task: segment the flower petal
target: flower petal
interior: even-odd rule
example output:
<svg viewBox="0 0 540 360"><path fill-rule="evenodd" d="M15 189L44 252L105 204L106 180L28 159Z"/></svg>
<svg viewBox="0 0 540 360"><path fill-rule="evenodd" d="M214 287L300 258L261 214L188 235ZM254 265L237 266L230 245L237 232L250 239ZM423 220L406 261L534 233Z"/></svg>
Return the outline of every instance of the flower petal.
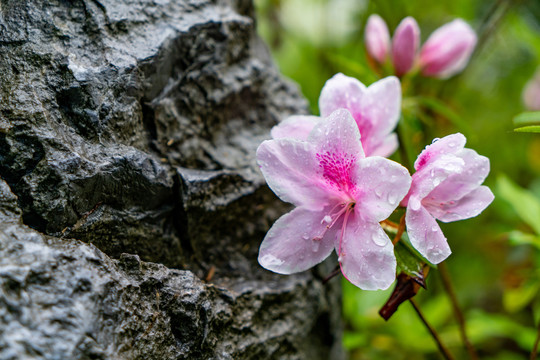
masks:
<svg viewBox="0 0 540 360"><path fill-rule="evenodd" d="M415 19L411 17L407 17L403 19L395 30L392 42L392 57L396 74L399 76L406 74L412 67L414 63L420 42L420 29Z"/></svg>
<svg viewBox="0 0 540 360"><path fill-rule="evenodd" d="M312 130L316 124L321 118L316 116L302 115L295 115L287 118L272 128L271 133L272 138L276 139L279 138L291 138L304 141L307 140L309 134Z"/></svg>
<svg viewBox="0 0 540 360"><path fill-rule="evenodd" d="M478 215L493 201L494 196L490 189L486 186L480 186L458 200L434 205L430 203L426 208L434 217L444 222L451 222L470 218Z"/></svg>
<svg viewBox="0 0 540 360"><path fill-rule="evenodd" d="M257 161L260 167L262 173L273 192L282 200L300 206L304 206L313 209L322 209L327 203L329 196L320 173L319 163L315 155L315 148L313 144L292 139L277 139L264 141L259 147L257 151Z"/></svg>
<svg viewBox="0 0 540 360"><path fill-rule="evenodd" d="M422 206L415 210L413 204L417 203L418 199L411 198L406 213L406 220L407 232L412 245L429 261L434 264L438 264L449 256L451 252L446 239L434 217Z"/></svg>
<svg viewBox="0 0 540 360"><path fill-rule="evenodd" d="M390 37L388 28L384 20L378 14L372 14L368 19L364 34L367 53L374 59L381 64L385 62L390 51Z"/></svg>
<svg viewBox="0 0 540 360"><path fill-rule="evenodd" d="M396 276L396 260L391 241L379 224L375 223L365 222L355 213L350 216L344 232L339 257L341 269L345 277L352 283L362 289L367 290L387 289L394 281Z"/></svg>
<svg viewBox="0 0 540 360"><path fill-rule="evenodd" d="M416 196L422 199L427 196L443 182L451 176L462 172L465 164L463 159L457 156L444 154L437 157L437 160L430 162L412 175L412 184L409 193L402 203L406 207L408 197Z"/></svg>
<svg viewBox="0 0 540 360"><path fill-rule="evenodd" d="M477 37L475 32L466 22L461 19L457 19L440 27L433 32L422 47L420 55L420 65L422 68L422 74L426 76L431 76L445 79L462 71L467 64L470 57L477 43Z"/></svg>
<svg viewBox="0 0 540 360"><path fill-rule="evenodd" d="M308 142L314 144L317 154L327 153L334 154L349 155L357 159L363 158L364 154L360 140L360 132L350 112L344 109L338 109L332 113L322 121L318 122L308 137Z"/></svg>
<svg viewBox="0 0 540 360"><path fill-rule="evenodd" d="M471 149L464 149L457 153L458 158L463 159L464 163L463 169L459 172L451 175L431 192L423 202L429 202L433 201L438 204L458 200L477 188L482 184L489 173L490 169L490 163L488 158L480 155Z"/></svg>
<svg viewBox="0 0 540 360"><path fill-rule="evenodd" d="M358 198L355 207L355 214L357 214L366 221L379 222L387 218L395 209L403 198L408 193L411 183L411 177L407 169L395 162L381 157L369 157L359 161L355 170L354 180L358 188L363 190Z"/></svg>
<svg viewBox="0 0 540 360"><path fill-rule="evenodd" d="M399 145L397 136L395 133L391 133L391 134L387 136L377 145L373 146L373 148L365 150L366 154L369 154L369 156L378 156L387 157L394 153L398 149Z"/></svg>
<svg viewBox="0 0 540 360"><path fill-rule="evenodd" d="M464 148L466 141L465 136L460 133L456 133L444 137L440 139L436 139L422 151L415 162L414 166L415 170L419 171L420 170L429 163L435 161L439 156L458 153L460 151Z"/></svg>
<svg viewBox="0 0 540 360"><path fill-rule="evenodd" d="M336 230L332 228L328 229L321 239L314 239L322 234L326 228L327 224L324 219L329 209L321 211L312 211L306 208L298 207L277 220L266 235L259 249L258 261L264 268L280 274L290 274L306 270L316 265L328 257L334 249Z"/></svg>
<svg viewBox="0 0 540 360"><path fill-rule="evenodd" d="M321 92L319 99L319 107L321 116L326 117L336 110L342 108L349 110L355 119L359 118L361 109L360 104L366 90L366 86L358 80L354 78L346 76L339 72L326 82Z"/></svg>

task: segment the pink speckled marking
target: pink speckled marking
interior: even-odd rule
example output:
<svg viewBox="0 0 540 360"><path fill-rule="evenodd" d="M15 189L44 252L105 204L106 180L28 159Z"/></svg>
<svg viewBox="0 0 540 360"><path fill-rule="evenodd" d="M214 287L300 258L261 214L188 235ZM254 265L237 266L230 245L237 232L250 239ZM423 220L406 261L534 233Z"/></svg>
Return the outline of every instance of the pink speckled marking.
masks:
<svg viewBox="0 0 540 360"><path fill-rule="evenodd" d="M335 187L341 191L348 192L354 189L355 185L351 179L351 170L353 165L356 161L356 157L352 155L343 153L335 153L325 152L325 153L315 155L319 161L319 165L323 171L323 177L328 185Z"/></svg>
<svg viewBox="0 0 540 360"><path fill-rule="evenodd" d="M417 165L416 170L418 171L429 161L432 156L431 152L427 151L422 152L419 157L417 161Z"/></svg>

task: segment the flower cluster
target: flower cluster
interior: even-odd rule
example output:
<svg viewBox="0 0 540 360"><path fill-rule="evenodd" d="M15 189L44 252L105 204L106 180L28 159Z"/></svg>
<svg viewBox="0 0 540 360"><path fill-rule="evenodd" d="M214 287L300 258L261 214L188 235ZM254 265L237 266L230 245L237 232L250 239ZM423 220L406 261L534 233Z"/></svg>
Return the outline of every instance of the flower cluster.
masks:
<svg viewBox="0 0 540 360"><path fill-rule="evenodd" d="M476 34L468 24L461 19L457 19L442 26L433 32L418 53L420 42L420 29L414 18L410 17L403 19L396 29L391 42L387 25L381 17L375 14L369 17L365 31L365 44L369 56L379 64L385 64L390 56L396 76L402 76L413 70L416 66L424 76L443 78L448 78L462 71L466 65L476 45L477 39Z"/></svg>
<svg viewBox="0 0 540 360"><path fill-rule="evenodd" d="M272 139L262 142L257 151L257 161L268 185L281 200L293 204L295 208L277 220L265 236L259 251L259 263L267 269L284 275L307 270L325 259L335 250L343 274L350 282L365 290L387 289L396 279L396 259L392 242L380 224L400 206L405 208L405 223L411 244L429 261L435 264L447 258L451 252L445 237L436 221L451 222L476 216L492 202L493 194L483 183L489 172L489 159L465 147L466 138L459 133L436 139L421 152L414 165L415 172L412 176L405 167L387 158L398 148L398 141L394 130L399 120L401 109L401 86L398 78L393 76L382 79L367 87L356 79L338 73L326 82L319 99L320 116L295 115L284 120L271 130ZM465 23L457 20L436 31L425 44L420 55L420 62L425 75L448 76L464 66L463 53L454 39L450 47L440 45L440 41ZM408 17L399 25L393 40L392 54L397 74L401 75L407 72L416 60L419 31L414 19ZM366 42L370 53L378 61L384 61L389 53L389 35L382 18L371 16L366 33ZM437 59L435 54L452 55L452 59ZM466 58L471 54L468 46Z"/></svg>

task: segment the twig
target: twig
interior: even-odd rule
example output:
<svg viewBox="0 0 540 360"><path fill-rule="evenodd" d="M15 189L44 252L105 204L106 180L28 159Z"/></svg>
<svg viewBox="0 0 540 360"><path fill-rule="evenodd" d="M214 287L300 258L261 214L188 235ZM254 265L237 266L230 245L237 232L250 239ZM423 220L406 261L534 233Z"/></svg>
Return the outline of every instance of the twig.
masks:
<svg viewBox="0 0 540 360"><path fill-rule="evenodd" d="M404 232L405 228L405 213L400 219L400 221L397 232L395 236L393 242L392 240L393 245L397 245L396 244L401 238Z"/></svg>
<svg viewBox="0 0 540 360"><path fill-rule="evenodd" d="M327 283L330 280L340 273L341 270L339 264L331 273L322 280L323 285Z"/></svg>
<svg viewBox="0 0 540 360"><path fill-rule="evenodd" d="M464 344L469 355L472 360L478 360L478 356L475 350L466 333L466 329L465 318L461 309L458 302L456 295L451 282L449 272L445 262L443 262L438 265L444 288L447 294L451 301L455 317L458 323L461 337Z"/></svg>
<svg viewBox="0 0 540 360"><path fill-rule="evenodd" d="M447 348L443 344L439 336L433 327L428 323L414 299L409 299L409 301L412 305L420 319L428 330L435 341L441 353L446 360L454 360L454 358Z"/></svg>
<svg viewBox="0 0 540 360"><path fill-rule="evenodd" d="M540 321L539 323L537 333L537 335L532 351L531 350L530 360L535 360L537 359L538 345L539 347L540 337Z"/></svg>

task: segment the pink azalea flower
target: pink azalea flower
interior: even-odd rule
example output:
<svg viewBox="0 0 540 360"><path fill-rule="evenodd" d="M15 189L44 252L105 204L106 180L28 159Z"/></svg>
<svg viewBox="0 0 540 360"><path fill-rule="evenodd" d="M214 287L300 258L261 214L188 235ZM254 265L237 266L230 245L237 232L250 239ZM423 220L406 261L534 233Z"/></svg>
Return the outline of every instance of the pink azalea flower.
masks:
<svg viewBox="0 0 540 360"><path fill-rule="evenodd" d="M328 116L334 111L341 108L349 110L357 124L363 140L362 144L365 156L389 156L397 149L398 143L396 134L392 132L396 126L399 119L401 108L401 88L398 78L391 76L378 81L367 87L356 79L339 73L327 81L321 92L319 100L319 106L322 118ZM274 139L281 138L295 138L301 140L306 140L312 129L321 118L314 116L291 116L273 128L271 133Z"/></svg>
<svg viewBox="0 0 540 360"><path fill-rule="evenodd" d="M400 23L396 29L392 41L392 57L396 75L401 76L409 72L412 68L416 59L420 41L420 29L415 19L411 17L405 17Z"/></svg>
<svg viewBox="0 0 540 360"><path fill-rule="evenodd" d="M467 64L471 55L475 48L477 41L477 37L474 31L466 22L461 19L457 19L440 27L433 32L421 49L419 62L423 75L441 78L447 78L461 72Z"/></svg>
<svg viewBox="0 0 540 360"><path fill-rule="evenodd" d="M464 148L466 140L462 134L456 133L435 141L424 150L418 157L414 165L416 171L412 178L412 184L409 192L400 205L407 207L406 216L406 223L408 235L412 244L426 259L435 264L439 263L448 257L451 253L447 240L436 221L451 222L466 219L477 216L492 202L494 196L489 188L481 185L487 176L490 168L489 159L478 154L473 150Z"/></svg>
<svg viewBox="0 0 540 360"><path fill-rule="evenodd" d="M393 161L378 156L366 158L363 152L359 129L348 110L339 109L317 123L305 141L292 138L280 138L262 142L257 151L257 160L268 185L281 200L294 204L296 208L278 219L268 232L259 249L259 263L265 268L281 274L290 274L306 270L324 260L336 249L343 274L350 282L363 289L387 289L395 279L396 263L392 243L379 223L390 215L409 189L411 180L407 170Z"/></svg>
<svg viewBox="0 0 540 360"><path fill-rule="evenodd" d="M379 63L383 64L386 60L390 52L390 37L388 28L384 20L378 14L372 14L367 21L364 37L365 37L365 44L368 55Z"/></svg>

